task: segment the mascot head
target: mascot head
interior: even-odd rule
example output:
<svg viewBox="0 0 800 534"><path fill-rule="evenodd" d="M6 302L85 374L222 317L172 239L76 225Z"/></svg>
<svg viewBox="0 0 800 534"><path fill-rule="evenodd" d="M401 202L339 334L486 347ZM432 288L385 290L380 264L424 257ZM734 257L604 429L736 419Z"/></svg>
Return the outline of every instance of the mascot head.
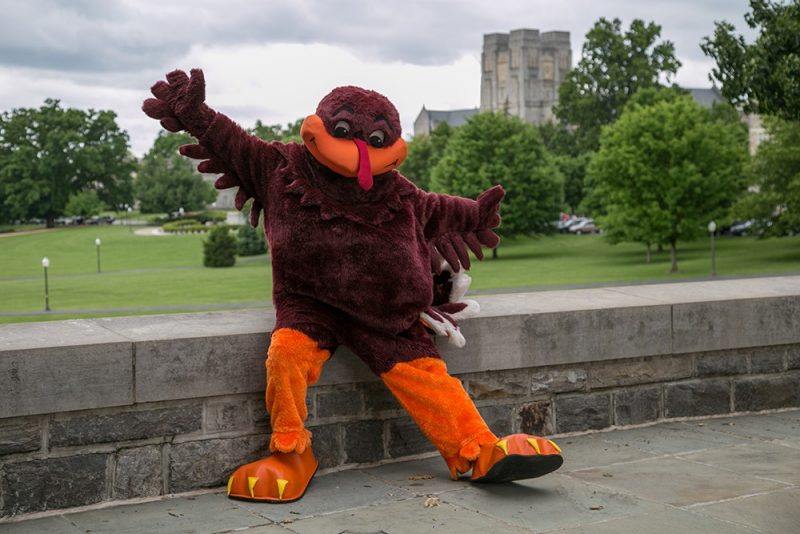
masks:
<svg viewBox="0 0 800 534"><path fill-rule="evenodd" d="M318 162L342 176L357 178L359 186L366 191L373 186L373 177L389 172L399 166L406 157L407 147L401 136L401 126L397 110L387 98L377 92L352 86L343 86L333 90L320 101L315 114L306 117L301 128L301 135L305 145Z"/></svg>

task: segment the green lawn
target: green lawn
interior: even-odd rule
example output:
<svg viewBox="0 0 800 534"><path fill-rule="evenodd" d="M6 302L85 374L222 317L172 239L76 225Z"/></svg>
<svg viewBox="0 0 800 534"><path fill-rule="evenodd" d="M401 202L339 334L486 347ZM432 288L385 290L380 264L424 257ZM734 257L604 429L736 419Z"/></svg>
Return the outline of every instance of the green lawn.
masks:
<svg viewBox="0 0 800 534"><path fill-rule="evenodd" d="M40 233L0 237L0 323L103 316L174 312L231 307L258 307L266 305L270 297L271 273L267 257L238 258L236 267L227 269L209 269L202 266L202 235L137 236L129 228L117 226L58 229ZM679 273L669 274L669 252L654 254L652 264L644 263L644 247L627 244L610 246L599 236L558 235L550 237L505 240L499 250L499 259L472 264L473 289L479 290L647 281L660 281L708 277L710 270L708 239L679 245ZM721 276L800 272L800 237L762 240L732 237L719 239L717 249L717 272ZM41 260L44 255L50 259L49 280L51 309L60 313L42 314L44 304ZM97 273L94 239L99 237L102 241L101 256L102 273Z"/></svg>

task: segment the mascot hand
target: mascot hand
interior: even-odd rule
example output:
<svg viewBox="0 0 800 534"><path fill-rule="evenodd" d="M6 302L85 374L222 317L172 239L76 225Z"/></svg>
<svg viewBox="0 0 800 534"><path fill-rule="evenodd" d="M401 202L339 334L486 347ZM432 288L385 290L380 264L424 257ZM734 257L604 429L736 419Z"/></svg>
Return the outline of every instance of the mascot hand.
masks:
<svg viewBox="0 0 800 534"><path fill-rule="evenodd" d="M148 116L160 120L163 127L168 130L174 132L185 130L196 137L201 137L208 128L216 115L214 111L205 104L205 83L202 69L192 69L190 78L184 71L178 70L172 71L166 75L166 81L158 81L151 87L151 91L155 98L145 100L142 109Z"/></svg>
<svg viewBox="0 0 800 534"><path fill-rule="evenodd" d="M443 336L448 338L448 342L458 347L462 347L467 343L464 337L461 333L457 321L449 314L443 311L430 307L420 314L420 318L424 325L437 335Z"/></svg>

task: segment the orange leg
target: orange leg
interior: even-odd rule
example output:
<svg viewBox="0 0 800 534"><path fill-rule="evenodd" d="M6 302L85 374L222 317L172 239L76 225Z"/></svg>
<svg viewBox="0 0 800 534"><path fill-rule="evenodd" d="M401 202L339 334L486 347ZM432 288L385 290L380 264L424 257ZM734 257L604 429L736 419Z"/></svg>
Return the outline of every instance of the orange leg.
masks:
<svg viewBox="0 0 800 534"><path fill-rule="evenodd" d="M266 363L267 375L266 406L271 418L272 434L270 445L270 451L290 452L294 451L301 453L309 446L311 434L303 425L307 417L306 395L308 385L313 384L318 380L324 363L330 356L329 350L320 349L315 341L299 331L283 328L273 333Z"/></svg>
<svg viewBox="0 0 800 534"><path fill-rule="evenodd" d="M441 359L427 357L397 364L380 377L443 456L450 470L451 477L456 480L459 474L467 472L481 453L481 446L495 443L499 440L489 429L458 379L448 375L445 364Z"/></svg>
<svg viewBox="0 0 800 534"><path fill-rule="evenodd" d="M329 351L319 348L316 342L301 332L284 328L274 332L268 353L266 402L273 430L270 442L271 456L239 467L229 479L228 494L232 498L270 502L291 502L302 497L318 466L310 444L311 433L303 426L307 416L306 399L307 387L318 380L324 363L330 355Z"/></svg>

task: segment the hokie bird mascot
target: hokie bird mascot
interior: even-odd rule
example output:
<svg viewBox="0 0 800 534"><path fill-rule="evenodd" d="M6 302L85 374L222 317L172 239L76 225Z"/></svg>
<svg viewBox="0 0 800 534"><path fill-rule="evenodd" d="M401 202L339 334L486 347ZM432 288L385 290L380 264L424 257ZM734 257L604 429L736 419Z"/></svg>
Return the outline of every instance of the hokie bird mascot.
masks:
<svg viewBox="0 0 800 534"><path fill-rule="evenodd" d="M444 457L453 479L471 470L474 482L500 482L537 477L557 469L563 463L559 448L549 440L522 434L499 438L490 431L458 379L450 377L429 332L447 335L455 344L464 344L454 319L469 306L460 300L465 289L463 270L469 267L468 247L481 259L481 245L496 247L500 238L491 230L499 225L499 204L505 192L497 185L474 200L422 191L396 171L406 154L398 113L389 100L376 92L350 86L335 89L320 101L316 113L306 118L301 129L302 143L263 142L205 104L205 84L202 71L196 68L190 75L176 69L150 88L156 98L146 100L142 109L169 131L188 131L199 143L180 147L181 154L204 161L198 166L201 172L222 173L215 186L220 189L238 187L236 209L253 197L249 221L256 227L261 210L272 256L273 292L276 322L267 355L266 404L272 427L269 457L240 467L228 480L229 497L270 502L289 502L302 497L318 466L311 447L311 433L305 428L307 387L318 380L324 363L339 345L347 346L378 375ZM452 279L441 269L448 264Z"/></svg>

